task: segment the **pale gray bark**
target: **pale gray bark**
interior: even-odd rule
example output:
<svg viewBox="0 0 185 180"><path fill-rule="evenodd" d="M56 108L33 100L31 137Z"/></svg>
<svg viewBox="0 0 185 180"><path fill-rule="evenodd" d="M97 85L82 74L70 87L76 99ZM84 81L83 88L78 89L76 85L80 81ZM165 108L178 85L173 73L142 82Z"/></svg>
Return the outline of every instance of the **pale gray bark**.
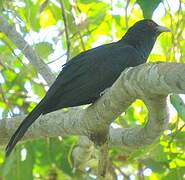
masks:
<svg viewBox="0 0 185 180"><path fill-rule="evenodd" d="M50 85L54 82L55 77L49 68L43 61L36 53L32 48L23 38L16 30L14 26L10 25L6 19L4 18L2 14L0 14L0 31L2 31L16 46L25 56L29 61L36 69L42 76L49 86Z"/></svg>
<svg viewBox="0 0 185 180"><path fill-rule="evenodd" d="M40 117L32 126L25 135L24 139L29 139L41 137L52 136L77 135L82 135L89 136L95 133L104 133L106 129L114 120L119 114L126 110L131 103L137 98L143 99L148 109L149 113L148 120L144 128L139 127L125 129L121 128L114 129L110 127L109 136L109 145L126 147L129 148L137 148L143 145L150 144L158 137L159 137L167 125L168 119L168 113L166 103L166 96L170 93L184 93L185 87L185 80L182 78L185 77L185 64L169 63L149 63L125 70L111 88L95 103L85 109L78 108L74 108L67 112L60 110ZM2 119L0 122L0 145L6 144L8 140L20 123L23 117L18 117L8 119Z"/></svg>

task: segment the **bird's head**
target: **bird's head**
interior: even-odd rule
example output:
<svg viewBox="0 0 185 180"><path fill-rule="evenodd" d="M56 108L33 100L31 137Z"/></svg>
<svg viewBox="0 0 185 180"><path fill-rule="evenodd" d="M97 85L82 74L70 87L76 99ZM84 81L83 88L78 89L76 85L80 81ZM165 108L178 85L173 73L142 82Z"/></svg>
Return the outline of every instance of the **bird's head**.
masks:
<svg viewBox="0 0 185 180"><path fill-rule="evenodd" d="M143 19L145 20L141 20L135 23L128 31L128 33L142 33L146 35L156 36L156 37L163 32L170 32L170 29L167 28L163 26L161 26L156 23L152 20L148 19Z"/></svg>
<svg viewBox="0 0 185 180"><path fill-rule="evenodd" d="M147 59L153 47L158 36L163 32L169 32L171 31L167 28L159 25L152 20L148 19L144 19L137 22L131 27L128 30L124 36L120 41L120 42L128 44L136 48L140 53L144 59Z"/></svg>

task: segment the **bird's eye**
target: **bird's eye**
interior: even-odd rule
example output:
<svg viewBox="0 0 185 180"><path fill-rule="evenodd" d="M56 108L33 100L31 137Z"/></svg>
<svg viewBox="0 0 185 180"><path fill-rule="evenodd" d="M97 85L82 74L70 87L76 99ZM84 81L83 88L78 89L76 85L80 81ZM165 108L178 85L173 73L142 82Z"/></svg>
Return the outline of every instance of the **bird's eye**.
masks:
<svg viewBox="0 0 185 180"><path fill-rule="evenodd" d="M154 26L156 25L155 22L151 21L149 21L149 25Z"/></svg>
<svg viewBox="0 0 185 180"><path fill-rule="evenodd" d="M148 24L149 26L154 27L155 27L155 23L153 21L149 21Z"/></svg>

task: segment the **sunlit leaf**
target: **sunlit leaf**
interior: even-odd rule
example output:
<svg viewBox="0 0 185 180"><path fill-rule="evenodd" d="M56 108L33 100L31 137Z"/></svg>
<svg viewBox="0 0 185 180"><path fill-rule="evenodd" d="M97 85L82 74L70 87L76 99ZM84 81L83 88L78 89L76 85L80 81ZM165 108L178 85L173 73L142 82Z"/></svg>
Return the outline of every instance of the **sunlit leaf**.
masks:
<svg viewBox="0 0 185 180"><path fill-rule="evenodd" d="M43 59L47 58L54 50L52 47L52 44L51 44L47 42L42 42L34 45L36 51L39 56Z"/></svg>
<svg viewBox="0 0 185 180"><path fill-rule="evenodd" d="M36 83L32 83L32 88L33 92L39 96L41 98L44 96L45 92L45 90L43 86Z"/></svg>
<svg viewBox="0 0 185 180"><path fill-rule="evenodd" d="M143 12L144 17L147 18L151 18L154 11L157 7L161 1L162 0L149 0L151 1L145 0L137 0L136 2L139 4Z"/></svg>
<svg viewBox="0 0 185 180"><path fill-rule="evenodd" d="M170 180L179 179L179 180L184 178L180 178L184 176L185 168L184 167L182 168L176 168L170 169L166 175L161 179L166 180Z"/></svg>
<svg viewBox="0 0 185 180"><path fill-rule="evenodd" d="M178 113L178 114L184 122L185 120L185 104L179 95L174 95L176 94L170 96L170 100L172 104Z"/></svg>
<svg viewBox="0 0 185 180"><path fill-rule="evenodd" d="M13 72L9 70L4 70L3 73L4 76L6 81L13 81L16 76L17 75Z"/></svg>
<svg viewBox="0 0 185 180"><path fill-rule="evenodd" d="M164 162L158 161L151 159L146 159L143 161L145 165L153 171L156 172L161 173L165 172L165 167L166 163Z"/></svg>
<svg viewBox="0 0 185 180"><path fill-rule="evenodd" d="M43 11L42 11L39 18L41 28L45 28L49 26L54 25L56 22L51 11L48 9Z"/></svg>

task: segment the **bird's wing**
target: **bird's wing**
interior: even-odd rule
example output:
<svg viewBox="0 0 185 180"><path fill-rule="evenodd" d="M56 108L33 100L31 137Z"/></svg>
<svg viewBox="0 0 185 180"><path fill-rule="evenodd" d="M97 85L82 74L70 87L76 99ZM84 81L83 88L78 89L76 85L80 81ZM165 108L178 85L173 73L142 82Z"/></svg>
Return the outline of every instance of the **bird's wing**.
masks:
<svg viewBox="0 0 185 180"><path fill-rule="evenodd" d="M45 108L44 113L47 113L65 107L75 106L90 103L97 99L102 91L108 87L110 87L124 69L128 67L140 64L140 59L136 51L133 47L129 46L123 46L117 43L112 43L86 52L81 54L70 61L66 64L54 83L49 90L46 95L43 101L45 104Z"/></svg>

